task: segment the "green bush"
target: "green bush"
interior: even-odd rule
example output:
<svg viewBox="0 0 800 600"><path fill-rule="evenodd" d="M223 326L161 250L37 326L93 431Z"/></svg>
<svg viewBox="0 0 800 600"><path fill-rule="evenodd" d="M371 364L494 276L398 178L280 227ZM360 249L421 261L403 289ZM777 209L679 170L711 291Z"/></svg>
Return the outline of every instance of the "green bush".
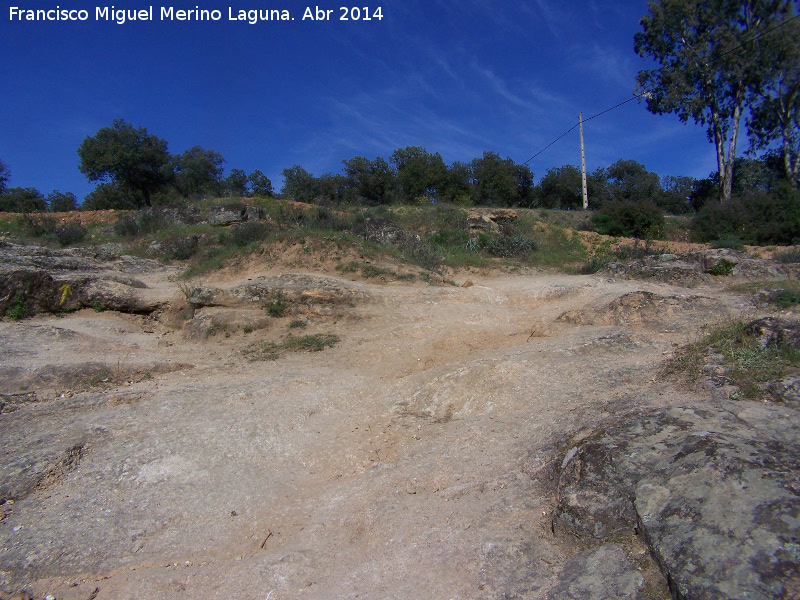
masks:
<svg viewBox="0 0 800 600"><path fill-rule="evenodd" d="M539 249L540 245L537 241L525 235L515 228L511 226L503 226L499 234L490 237L486 246L486 251L492 256L504 258L522 257Z"/></svg>
<svg viewBox="0 0 800 600"><path fill-rule="evenodd" d="M744 243L759 245L789 245L800 241L800 191L791 189L788 185L779 184L769 194L762 191L753 191L724 205L718 202L707 202L698 213L692 223L693 233L698 240L704 242L737 238Z"/></svg>
<svg viewBox="0 0 800 600"><path fill-rule="evenodd" d="M88 234L88 229L80 224L71 224L56 229L55 234L59 244L63 247L84 241Z"/></svg>
<svg viewBox="0 0 800 600"><path fill-rule="evenodd" d="M770 301L775 304L780 308L785 309L800 303L800 292L793 290L788 290L784 289L775 292L771 294Z"/></svg>
<svg viewBox="0 0 800 600"><path fill-rule="evenodd" d="M57 226L57 222L53 217L41 215L33 216L26 213L18 218L18 225L25 235L36 238L40 238L52 236L56 233Z"/></svg>
<svg viewBox="0 0 800 600"><path fill-rule="evenodd" d="M283 317L288 309L288 304L282 292L278 291L272 297L268 303L266 309L269 315L274 318L279 318Z"/></svg>
<svg viewBox="0 0 800 600"><path fill-rule="evenodd" d="M250 221L233 226L229 231L222 232L219 237L220 243L225 246L234 246L242 248L251 244L265 240L271 233L271 229L267 223L256 221Z"/></svg>
<svg viewBox="0 0 800 600"><path fill-rule="evenodd" d="M592 217L593 230L603 235L631 237L640 239L645 238L659 239L663 234L665 224L663 211L652 202L624 201L614 201L604 204L600 211Z"/></svg>
<svg viewBox="0 0 800 600"><path fill-rule="evenodd" d="M11 305L6 309L5 316L15 321L23 319L27 317L31 314L30 310L22 293L17 293Z"/></svg>
<svg viewBox="0 0 800 600"><path fill-rule="evenodd" d="M786 264L793 264L800 263L800 249L793 249L782 252L776 252L774 255L774 259L779 262Z"/></svg>
<svg viewBox="0 0 800 600"><path fill-rule="evenodd" d="M113 229L119 235L125 237L137 237L154 233L170 227L170 222L163 214L156 210L149 209L145 209L121 219L114 224Z"/></svg>

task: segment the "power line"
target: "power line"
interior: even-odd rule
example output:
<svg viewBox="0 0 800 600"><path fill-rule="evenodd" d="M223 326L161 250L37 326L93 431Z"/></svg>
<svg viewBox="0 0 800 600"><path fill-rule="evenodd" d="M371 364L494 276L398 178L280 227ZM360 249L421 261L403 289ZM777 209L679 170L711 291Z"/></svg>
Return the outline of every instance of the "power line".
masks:
<svg viewBox="0 0 800 600"><path fill-rule="evenodd" d="M753 42L800 18L800 14L783 21L774 27L756 35L750 40L748 40L720 54L718 59ZM638 99L649 94L649 92L645 92L634 95L630 98L585 119L584 122L598 117L634 100ZM522 164L526 165L535 158L568 134L579 125L575 124L569 129L557 138L544 147Z"/></svg>

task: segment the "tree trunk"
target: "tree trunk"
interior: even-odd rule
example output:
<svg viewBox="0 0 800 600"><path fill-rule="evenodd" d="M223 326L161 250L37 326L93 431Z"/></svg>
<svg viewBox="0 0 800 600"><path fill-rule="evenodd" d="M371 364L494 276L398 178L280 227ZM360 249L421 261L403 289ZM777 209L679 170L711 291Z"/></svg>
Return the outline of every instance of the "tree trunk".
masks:
<svg viewBox="0 0 800 600"><path fill-rule="evenodd" d="M733 173L741 114L741 103L734 108L734 112L731 121L731 134L728 151L726 158L725 143L725 139L720 122L720 117L718 113L712 113L713 126L719 174L719 198L722 205L731 202L732 190Z"/></svg>

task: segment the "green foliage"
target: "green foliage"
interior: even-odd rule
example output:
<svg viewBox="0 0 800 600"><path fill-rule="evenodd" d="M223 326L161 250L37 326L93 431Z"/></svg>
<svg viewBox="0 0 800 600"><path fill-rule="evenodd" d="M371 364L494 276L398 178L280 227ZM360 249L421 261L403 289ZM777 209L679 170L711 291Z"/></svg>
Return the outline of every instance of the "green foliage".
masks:
<svg viewBox="0 0 800 600"><path fill-rule="evenodd" d="M428 202L440 198L447 185L447 168L444 161L439 153L430 154L423 148L415 146L410 146L403 149L396 149L391 156L390 161L396 172L397 184L401 201L408 204L418 204L420 199L424 199Z"/></svg>
<svg viewBox="0 0 800 600"><path fill-rule="evenodd" d="M526 165L517 165L511 158L503 159L495 152L484 152L482 157L474 159L471 166L472 175L474 182L472 191L474 203L491 206L517 206L530 207L533 203L533 175Z"/></svg>
<svg viewBox="0 0 800 600"><path fill-rule="evenodd" d="M18 321L27 317L31 314L31 312L28 306L25 298L22 293L17 293L14 298L10 306L6 309L5 316L14 321Z"/></svg>
<svg viewBox="0 0 800 600"><path fill-rule="evenodd" d="M721 249L729 249L741 251L744 250L744 242L739 238L734 236L719 240L713 240L708 243L714 248Z"/></svg>
<svg viewBox="0 0 800 600"><path fill-rule="evenodd" d="M10 178L10 172L7 166L4 162L0 161L0 195L4 194L7 188L7 184Z"/></svg>
<svg viewBox="0 0 800 600"><path fill-rule="evenodd" d="M134 210L138 208L140 204L131 192L114 183L101 183L92 192L85 197L80 207L81 210L106 210L110 209L123 210Z"/></svg>
<svg viewBox="0 0 800 600"><path fill-rule="evenodd" d="M291 199L298 202L312 203L316 196L316 181L313 175L299 165L295 165L287 169L283 169L282 174L284 178L284 183L280 193L284 198Z"/></svg>
<svg viewBox="0 0 800 600"><path fill-rule="evenodd" d="M783 289L772 293L770 296L770 302L777 305L780 309L786 309L798 304L800 304L800 292L796 290Z"/></svg>
<svg viewBox="0 0 800 600"><path fill-rule="evenodd" d="M157 232L168 228L171 226L170 222L160 210L156 209L145 209L121 219L114 224L113 229L116 234L125 237L139 237Z"/></svg>
<svg viewBox="0 0 800 600"><path fill-rule="evenodd" d="M70 192L59 192L58 190L54 190L45 198L50 212L69 212L77 209L77 200L74 194Z"/></svg>
<svg viewBox="0 0 800 600"><path fill-rule="evenodd" d="M235 225L228 230L219 234L219 242L224 246L234 246L239 248L243 248L251 244L263 241L271 235L272 231L271 227L266 223L255 221L249 221Z"/></svg>
<svg viewBox="0 0 800 600"><path fill-rule="evenodd" d="M252 196L268 197L272 197L274 194L273 186L271 180L259 170L254 170L248 177L248 181L250 185Z"/></svg>
<svg viewBox="0 0 800 600"><path fill-rule="evenodd" d="M491 236L486 246L486 251L492 256L506 258L524 257L540 248L540 244L535 240L523 234L518 228L508 224L504 224L498 234Z"/></svg>
<svg viewBox="0 0 800 600"><path fill-rule="evenodd" d="M663 234L664 226L664 217L661 209L651 202L629 201L614 201L604 205L602 209L591 218L595 231L605 235L657 239Z"/></svg>
<svg viewBox="0 0 800 600"><path fill-rule="evenodd" d="M359 203L374 205L390 204L396 200L396 173L386 160L380 157L370 160L359 156L344 161L344 169L348 187L353 190L354 199Z"/></svg>
<svg viewBox="0 0 800 600"><path fill-rule="evenodd" d="M589 259L579 270L582 274L594 274L607 265L614 262L627 262L641 259L650 256L657 256L664 253L663 249L652 247L649 239L642 245L639 239L635 239L631 246L625 245L621 245L612 249L609 241L601 245L594 247L591 255Z"/></svg>
<svg viewBox="0 0 800 600"><path fill-rule="evenodd" d="M700 340L685 347L666 365L665 374L684 373L695 381L702 373L709 354L714 352L725 356L726 377L741 388L743 397L760 397L763 393L760 384L777 379L789 373L794 372L800 367L800 351L788 345L774 345L762 346L759 337L748 328L748 323L741 321L736 321L708 329Z"/></svg>
<svg viewBox="0 0 800 600"><path fill-rule="evenodd" d="M291 328L306 328L308 324L308 322L304 320L300 319L293 319L289 324L290 329Z"/></svg>
<svg viewBox="0 0 800 600"><path fill-rule="evenodd" d="M663 192L659 176L655 173L647 171L644 165L634 160L625 160L621 159L604 169L598 169L593 175L596 185L590 200L593 207L602 207L608 202L627 203L654 203L662 197Z"/></svg>
<svg viewBox="0 0 800 600"><path fill-rule="evenodd" d="M222 155L212 150L206 150L199 146L195 146L185 151L182 155L176 155L172 157L172 183L183 197L193 199L199 199L205 195L218 196L222 193L224 186L222 182L223 165L225 161Z"/></svg>
<svg viewBox="0 0 800 600"><path fill-rule="evenodd" d="M276 291L272 296L266 307L267 313L274 318L279 318L284 317L289 306L284 294L280 291Z"/></svg>
<svg viewBox="0 0 800 600"><path fill-rule="evenodd" d="M45 198L39 191L34 188L16 188L7 188L0 196L0 212L26 213L33 212L41 212L46 210L47 206Z"/></svg>
<svg viewBox="0 0 800 600"><path fill-rule="evenodd" d="M575 209L583 207L582 177L581 171L573 165L565 165L561 167L548 169L545 175L539 183L536 190L537 200L537 206L549 209Z"/></svg>
<svg viewBox="0 0 800 600"><path fill-rule="evenodd" d="M293 352L303 351L308 352L319 352L331 347L338 343L340 338L334 334L323 333L296 337L290 334L279 343L273 342L263 342L250 346L242 352L250 361L277 360L284 353L288 351Z"/></svg>
<svg viewBox="0 0 800 600"><path fill-rule="evenodd" d="M80 224L78 223L66 225L55 230L55 235L59 244L63 247L83 242L86 238L88 234L88 229Z"/></svg>
<svg viewBox="0 0 800 600"><path fill-rule="evenodd" d="M774 252L773 258L777 261L786 264L793 264L800 263L800 249L796 248L782 252Z"/></svg>
<svg viewBox="0 0 800 600"><path fill-rule="evenodd" d="M738 238L746 243L758 245L790 245L800 240L800 191L791 189L786 183L777 185L772 192L754 191L727 204L716 202L708 202L695 217L692 224L693 233L698 240L705 242L724 239Z"/></svg>
<svg viewBox="0 0 800 600"><path fill-rule="evenodd" d="M727 276L731 274L733 270L736 266L735 262L722 258L709 268L706 270L709 274L717 276Z"/></svg>
<svg viewBox="0 0 800 600"><path fill-rule="evenodd" d="M167 150L167 142L147 132L145 128L136 128L122 119L116 119L110 127L101 128L94 136L85 138L78 149L78 153L80 160L79 169L91 181L109 181L125 191L134 193L138 203L151 207L151 195L159 188L170 182L173 176L171 158Z"/></svg>
<svg viewBox="0 0 800 600"><path fill-rule="evenodd" d="M99 300L95 299L90 302L90 307L96 312L105 312L107 309L105 305Z"/></svg>

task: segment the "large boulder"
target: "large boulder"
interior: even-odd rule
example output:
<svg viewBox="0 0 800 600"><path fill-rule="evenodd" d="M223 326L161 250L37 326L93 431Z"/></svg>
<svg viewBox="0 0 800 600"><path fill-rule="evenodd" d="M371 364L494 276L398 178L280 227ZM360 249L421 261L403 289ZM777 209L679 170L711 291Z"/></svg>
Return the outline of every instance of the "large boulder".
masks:
<svg viewBox="0 0 800 600"><path fill-rule="evenodd" d="M74 248L58 250L0 242L0 315L5 315L12 306L24 309L25 315L40 312L61 312L91 307L134 313L150 313L165 303L165 298L152 292L143 280L147 275L178 273L180 269L163 265L155 261L129 256L119 256L90 248Z"/></svg>
<svg viewBox="0 0 800 600"><path fill-rule="evenodd" d="M568 530L587 539L607 540L623 531L636 531L643 537L668 580L673 598L764 600L799 598L800 590L800 412L788 407L761 403L728 401L663 409L633 419L597 435L566 453L559 469L558 506L553 519L554 532Z"/></svg>
<svg viewBox="0 0 800 600"><path fill-rule="evenodd" d="M243 204L228 204L216 206L211 208L208 215L208 224L216 226L226 226L256 220L263 220L265 217L265 212L262 208L255 206Z"/></svg>

